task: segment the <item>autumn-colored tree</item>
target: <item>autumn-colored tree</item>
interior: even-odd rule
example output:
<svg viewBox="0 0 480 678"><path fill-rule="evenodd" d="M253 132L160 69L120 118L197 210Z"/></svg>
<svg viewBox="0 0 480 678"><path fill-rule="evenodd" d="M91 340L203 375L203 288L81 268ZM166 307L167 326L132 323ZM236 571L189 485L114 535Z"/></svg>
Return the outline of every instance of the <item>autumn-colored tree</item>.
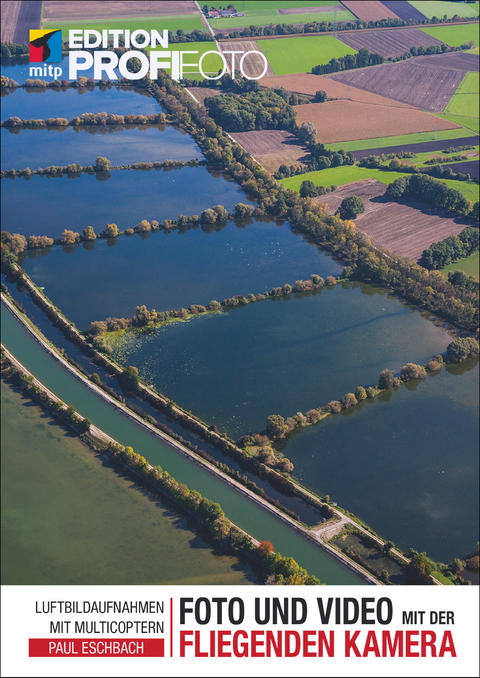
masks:
<svg viewBox="0 0 480 678"><path fill-rule="evenodd" d="M65 245L70 245L74 244L79 241L80 241L80 237L79 233L71 231L72 230L64 230L60 239L62 244Z"/></svg>
<svg viewBox="0 0 480 678"><path fill-rule="evenodd" d="M388 389L392 388L393 384L393 379L394 379L392 371L388 369L384 369L380 374L379 378L378 387L381 389Z"/></svg>
<svg viewBox="0 0 480 678"><path fill-rule="evenodd" d="M279 438L284 436L285 428L285 422L284 418L280 415L271 415L267 417L267 422L266 431L268 436L272 439Z"/></svg>
<svg viewBox="0 0 480 678"><path fill-rule="evenodd" d="M412 379L416 380L419 379L423 379L426 375L426 371L422 366L410 363L408 363L401 368L401 374L402 378L407 379Z"/></svg>
<svg viewBox="0 0 480 678"><path fill-rule="evenodd" d="M92 226L87 226L83 231L83 239L86 241L91 241L96 239L96 235Z"/></svg>
<svg viewBox="0 0 480 678"><path fill-rule="evenodd" d="M21 252L26 249L27 245L27 240L23 235L17 234L11 234L8 232L2 232L2 242L8 246L11 252L15 255L17 255Z"/></svg>
<svg viewBox="0 0 480 678"><path fill-rule="evenodd" d="M141 221L136 225L134 230L137 232L147 232L151 230L151 224L145 219Z"/></svg>
<svg viewBox="0 0 480 678"><path fill-rule="evenodd" d="M102 171L109 170L111 167L111 161L104 157L98 156L96 159L96 164L95 169L98 171Z"/></svg>
<svg viewBox="0 0 480 678"><path fill-rule="evenodd" d="M273 544L269 541L262 541L257 548L257 552L261 558L265 557L268 554L273 552L274 548Z"/></svg>
<svg viewBox="0 0 480 678"><path fill-rule="evenodd" d="M358 402L366 399L367 398L367 394L365 388L361 386L359 386L355 391L355 396Z"/></svg>

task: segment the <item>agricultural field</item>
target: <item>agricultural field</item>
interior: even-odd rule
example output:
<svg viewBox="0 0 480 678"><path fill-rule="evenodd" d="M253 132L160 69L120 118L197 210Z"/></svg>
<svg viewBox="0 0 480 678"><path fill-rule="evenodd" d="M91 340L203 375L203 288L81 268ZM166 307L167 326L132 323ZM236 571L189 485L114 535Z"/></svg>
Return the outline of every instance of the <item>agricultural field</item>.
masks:
<svg viewBox="0 0 480 678"><path fill-rule="evenodd" d="M351 1L347 0L342 3L344 5L357 17L365 22L376 21L387 18L397 18L397 15L392 12L389 8L385 6L382 2L374 0L369 0L368 2L355 0Z"/></svg>
<svg viewBox="0 0 480 678"><path fill-rule="evenodd" d="M223 93L220 89L209 88L203 87L190 87L186 89L188 90L201 105L204 105L205 98L210 97L217 96Z"/></svg>
<svg viewBox="0 0 480 678"><path fill-rule="evenodd" d="M423 27L422 31L433 37L434 37L451 46L459 46L473 40L478 46L479 40L479 29L478 24L461 24L463 25L441 26Z"/></svg>
<svg viewBox="0 0 480 678"><path fill-rule="evenodd" d="M479 252L477 252L467 257L447 266L440 270L447 278L448 272L455 270L460 270L469 275L473 276L475 280L479 281L479 266L480 262L479 257Z"/></svg>
<svg viewBox="0 0 480 678"><path fill-rule="evenodd" d="M259 47L266 57L276 76L299 73L304 73L311 70L314 66L327 63L333 58L338 58L350 54L356 54L356 50L344 44L339 40L330 36L308 36L306 37L294 37L286 39L282 38L258 41Z"/></svg>
<svg viewBox="0 0 480 678"><path fill-rule="evenodd" d="M406 30L402 29L381 31L360 31L343 35L341 32L338 37L343 42L357 51L364 47L368 48L370 52L379 54L385 58L399 56L409 51L411 47L438 45L443 44L442 41L432 36L426 35L419 27Z"/></svg>
<svg viewBox="0 0 480 678"><path fill-rule="evenodd" d="M463 161L452 163L445 164L443 167L448 167L454 172L468 174L474 179L479 179L479 167L478 156L477 160Z"/></svg>
<svg viewBox="0 0 480 678"><path fill-rule="evenodd" d="M467 4L463 2L436 1L430 0L409 0L409 4L415 8L425 16L431 20L433 17L442 18L446 15L449 19L456 15L460 17L478 17L479 13L478 3Z"/></svg>
<svg viewBox="0 0 480 678"><path fill-rule="evenodd" d="M190 51L196 51L199 53L187 55L188 59L187 63L198 64L202 54L211 51L218 51L214 42L191 42L187 43L173 43L168 46L173 51L180 51L188 49ZM223 68L223 62L219 55L213 53L206 56L202 63L202 68L205 73L209 75L216 75L219 70ZM185 77L203 80L203 76L200 73L197 65L184 66L183 72ZM170 69L166 69L168 73Z"/></svg>
<svg viewBox="0 0 480 678"><path fill-rule="evenodd" d="M461 125L471 132L480 132L479 122L479 118L463 116L448 114L439 114L438 117L455 123Z"/></svg>
<svg viewBox="0 0 480 678"><path fill-rule="evenodd" d="M246 41L240 41L230 42L226 41L219 43L219 47L222 52L229 51L241 51L245 52L254 51L261 52L258 42L254 40ZM258 54L249 54L245 59L243 63L243 68L246 74L251 77L257 77L263 73L265 66L264 61ZM263 77L275 75L269 63L267 69ZM237 55L235 62L237 70L239 66L239 56L241 59L241 55ZM227 62L230 66L232 55L226 55Z"/></svg>
<svg viewBox="0 0 480 678"><path fill-rule="evenodd" d="M365 179L374 179L388 185L405 174L389 171L384 171L377 169L369 169L356 166L340 166L319 171L311 172L281 180L281 183L287 188L297 191L299 191L302 182L306 180L310 180L316 185L320 185L326 187L333 185L338 187ZM473 202L479 201L479 184L469 183L453 180L449 180L441 179L447 184L449 188L460 191L465 197Z"/></svg>
<svg viewBox="0 0 480 678"><path fill-rule="evenodd" d="M238 143L248 152L268 171L272 173L276 172L281 164L308 164L311 158L307 150L300 142L296 136L287 131L279 130L266 130L262 131L256 131L236 133L231 134L232 138Z"/></svg>
<svg viewBox="0 0 480 678"><path fill-rule="evenodd" d="M161 31L165 29L175 32L179 29L189 32L197 30L207 33L208 29L203 25L201 17L199 15L190 17L181 16L149 18L151 17L120 20L107 20L79 21L71 22L67 23L63 22L57 27L62 28L62 36L64 41L68 39L68 31L74 29L92 29L100 31L105 28L122 30L127 29L132 31L142 29L148 31L154 29ZM50 23L45 26L54 28L57 24ZM213 45L215 43L210 42L205 44Z"/></svg>
<svg viewBox="0 0 480 678"><path fill-rule="evenodd" d="M471 136L471 132L463 128L455 129L436 132L429 132L416 134L355 141L343 143L341 147L345 150L352 152L357 160L370 155L403 151L425 152L430 151L441 151L450 146L478 145L479 136ZM336 150L340 147L339 143L325 145L330 150Z"/></svg>
<svg viewBox="0 0 480 678"><path fill-rule="evenodd" d="M466 53L480 55L480 48L478 46L466 51L468 52Z"/></svg>
<svg viewBox="0 0 480 678"><path fill-rule="evenodd" d="M82 2L75 2L64 0L46 0L44 3L43 24L56 22L106 20L119 20L133 18L160 18L168 16L180 16L199 15L194 0L175 0L167 2L160 0L137 0L133 2L119 2L114 0L107 2L98 2L98 0L82 0Z"/></svg>
<svg viewBox="0 0 480 678"><path fill-rule="evenodd" d="M382 4L400 18L406 21L413 19L418 21L422 21L425 19L424 15L409 2L407 2L404 0L388 0L386 1L382 1Z"/></svg>
<svg viewBox="0 0 480 678"><path fill-rule="evenodd" d="M456 60L452 65L452 58L457 55L444 54L426 57L414 57L407 61L348 71L332 74L326 77L414 106L427 111L441 113L456 91L466 73L471 70L470 65L464 60L476 60L478 69L478 60L472 55L457 54L462 60ZM448 61L442 58L448 56Z"/></svg>
<svg viewBox="0 0 480 678"><path fill-rule="evenodd" d="M379 135L386 136L397 134L408 134L433 130L437 126L441 129L452 129L455 124L422 111L411 108L396 108L352 101L328 101L324 103L307 104L295 107L297 115L297 123L312 122L317 130L317 140L321 143L328 144L359 139L377 138Z"/></svg>
<svg viewBox="0 0 480 678"><path fill-rule="evenodd" d="M355 219L356 228L368 235L373 244L383 249L390 250L400 256L406 256L416 262L420 259L424 250L434 242L438 242L451 235L458 235L466 226L471 225L471 220L457 216L451 217L445 213L420 203L410 202L406 204L386 201L383 197L386 187L377 180L367 180L345 186L331 194L317 198L316 201L329 204L330 213L334 213L344 198L356 195L362 198L366 211Z"/></svg>
<svg viewBox="0 0 480 678"><path fill-rule="evenodd" d="M214 31L218 29L236 30L250 26L265 26L273 23L275 25L284 23L293 24L302 24L314 21L334 21L335 17L339 21L350 21L355 20L354 15L340 3L330 1L313 3L302 2L298 3L287 3L289 7L281 7L279 3L268 2L255 4L259 9L253 9L247 0L243 10L243 3L238 5L237 10L245 15L244 17L218 18L208 20Z"/></svg>
<svg viewBox="0 0 480 678"><path fill-rule="evenodd" d="M465 76L454 95L444 110L445 114L470 117L478 119L479 115L479 73L469 72Z"/></svg>
<svg viewBox="0 0 480 678"><path fill-rule="evenodd" d="M1 7L1 42L10 42L18 44L23 44L29 42L29 29L40 28L41 8L43 3L32 1L2 0Z"/></svg>

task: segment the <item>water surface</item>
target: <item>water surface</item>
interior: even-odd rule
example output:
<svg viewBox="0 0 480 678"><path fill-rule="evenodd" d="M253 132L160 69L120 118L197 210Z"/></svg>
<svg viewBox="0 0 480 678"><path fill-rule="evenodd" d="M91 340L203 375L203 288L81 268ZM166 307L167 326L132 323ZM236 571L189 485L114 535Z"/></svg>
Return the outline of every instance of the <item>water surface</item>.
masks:
<svg viewBox="0 0 480 678"><path fill-rule="evenodd" d="M206 166L144 171L119 170L94 174L45 176L36 175L29 178L2 179L2 229L25 235L46 235L54 238L59 237L65 228L80 232L90 224L98 234L106 228L107 223L116 223L120 230L132 228L143 219L162 221L166 218L175 219L181 214L189 215L200 214L205 209L221 203L230 212L237 202L249 202L239 185Z"/></svg>
<svg viewBox="0 0 480 678"><path fill-rule="evenodd" d="M90 251L80 245L73 251L55 246L46 257L33 250L21 264L36 283L44 287L47 295L79 328L86 329L92 320L100 320L109 317L132 317L136 306L143 304L158 311L187 307L193 303L206 305L213 299L220 301L235 294L261 293L288 282L293 285L296 280L308 278L313 272L322 276L339 275L342 269L331 257L292 233L288 225L279 226L274 222L257 219L246 224L245 220L223 223L223 228L217 231L205 225L182 233L178 231L154 233L145 241L138 234L131 238L121 237L111 241L98 240ZM84 303L86 293L89 300L88 304Z"/></svg>
<svg viewBox="0 0 480 678"><path fill-rule="evenodd" d="M216 549L203 532L199 533L196 522L178 511L172 504L138 486L121 472L112 468L107 460L96 455L40 408L2 381L1 400L3 417L2 434L2 584L89 584L94 585L133 584L254 584L257 580L249 565Z"/></svg>
<svg viewBox="0 0 480 678"><path fill-rule="evenodd" d="M398 370L408 362L423 364L432 356L445 350L452 339L446 332L382 290L369 285L345 283L332 288L324 288L310 294L270 299L222 313L196 317L186 322L174 323L145 334L134 330L112 338L113 356L121 364L138 366L142 379L156 385L159 390L210 424L214 423L236 438L248 432L263 430L268 414L291 416L340 398L360 385L367 386L377 382L380 371L386 368Z"/></svg>
<svg viewBox="0 0 480 678"><path fill-rule="evenodd" d="M27 57L24 63L13 63L12 61L2 60L5 62L1 64L1 74L6 76L14 80L20 84L24 84L25 80L29 78L37 78L34 75L30 76L30 67L34 66L38 67L38 64L30 64ZM64 79L69 80L69 56L64 56L61 63L62 73L59 80ZM78 74L88 78L93 78L94 74L94 68L93 66L83 71L79 71ZM43 76L39 79L52 80L53 78L48 76L44 77ZM119 73L118 68L113 69L118 76ZM58 64L52 64L55 66Z"/></svg>
<svg viewBox="0 0 480 678"><path fill-rule="evenodd" d="M445 564L472 551L478 539L478 384L479 378L478 361L471 360L460 366L452 366L420 382L413 382L338 415L331 416L295 435L282 446L284 454L295 464L294 475L315 492L328 493L334 501L352 511L384 537L406 550L412 547Z"/></svg>
<svg viewBox="0 0 480 678"><path fill-rule="evenodd" d="M203 159L201 151L193 139L183 131L170 125L146 125L130 126L100 125L100 126L49 128L37 129L1 128L1 169L36 169L53 165L61 166L76 163L84 166L94 164L97 156L107 157L115 165L131 164L136 162L163 161L167 159L188 160L195 158Z"/></svg>

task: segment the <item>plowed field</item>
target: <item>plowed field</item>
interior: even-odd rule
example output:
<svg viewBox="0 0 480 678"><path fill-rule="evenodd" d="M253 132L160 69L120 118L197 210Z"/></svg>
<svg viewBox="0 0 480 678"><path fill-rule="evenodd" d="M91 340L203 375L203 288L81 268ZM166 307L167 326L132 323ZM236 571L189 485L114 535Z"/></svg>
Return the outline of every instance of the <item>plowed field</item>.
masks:
<svg viewBox="0 0 480 678"><path fill-rule="evenodd" d="M2 0L1 7L1 42L7 41L18 44L29 43L29 30L40 28L41 6L41 2L30 0L17 1L13 0Z"/></svg>
<svg viewBox="0 0 480 678"><path fill-rule="evenodd" d="M289 165L298 163L307 164L310 160L310 156L307 150L294 135L287 131L275 130L266 130L262 131L258 131L235 133L229 135L249 153L268 171L272 173L278 170L281 164Z"/></svg>
<svg viewBox="0 0 480 678"><path fill-rule="evenodd" d="M387 186L374 180L365 180L347 185L331 194L316 199L316 201L327 203L330 208L330 213L334 213L344 198L356 195L362 198L366 212L355 219L356 228L368 235L373 244L383 249L390 250L397 255L408 257L414 261L419 261L424 250L434 243L442 240L451 235L458 235L470 222L465 218L448 216L444 213L421 204L412 202L408 204L386 201L383 197Z"/></svg>
<svg viewBox="0 0 480 678"><path fill-rule="evenodd" d="M377 21L386 18L397 18L397 15L395 14L381 2L373 0L363 1L352 0L352 1L347 0L345 1L342 0L342 4L355 15L355 16L364 21Z"/></svg>
<svg viewBox="0 0 480 678"><path fill-rule="evenodd" d="M450 70L468 71L479 72L479 58L475 55L469 54L462 52L455 52L436 55L427 55L415 57L410 61L418 66L434 68L440 68Z"/></svg>
<svg viewBox="0 0 480 678"><path fill-rule="evenodd" d="M294 75L275 76L260 80L260 85L275 89L282 87L291 92L302 94L314 95L318 89L326 92L329 99L333 100L338 99L343 99L386 106L392 106L396 108L411 108L411 106L391 99L359 89L335 80L332 80L325 76L319 76L307 73L301 73Z"/></svg>
<svg viewBox="0 0 480 678"><path fill-rule="evenodd" d="M63 0L46 0L44 4L43 20L49 22L71 21L78 20L92 21L98 19L117 19L136 17L141 17L146 19L163 16L195 15L199 16L194 0L177 0L166 2L159 0L154 0L119 1L113 0L101 2L97 0L82 0L82 2L75 2ZM40 1L31 4L41 5Z"/></svg>
<svg viewBox="0 0 480 678"><path fill-rule="evenodd" d="M416 58L392 64L388 64L343 72L329 75L325 77L366 90L370 92L383 95L395 100L432 112L442 112L457 89L467 71L417 65Z"/></svg>
<svg viewBox="0 0 480 678"><path fill-rule="evenodd" d="M411 46L423 46L438 45L443 44L442 41L428 35L418 28L407 29L409 30L367 31L361 31L345 34L339 33L338 38L343 42L357 51L363 47L368 48L370 52L379 54L386 58L399 56L409 51Z"/></svg>
<svg viewBox="0 0 480 678"><path fill-rule="evenodd" d="M472 161L467 161L450 164L441 165L444 167L449 167L454 172L459 173L470 174L472 178L479 179L479 163L477 159Z"/></svg>
<svg viewBox="0 0 480 678"><path fill-rule="evenodd" d="M261 56L254 54L250 54L244 59L243 68L247 75L251 77L257 77L263 73L265 65ZM242 52L254 51L261 52L258 43L254 40L250 41L220 42L219 46L222 52L231 51L238 51ZM238 73L240 59L242 55L235 55L235 64L236 72ZM264 76L274 76L274 72L269 64L267 70ZM227 53L225 56L228 66L230 67L232 55Z"/></svg>
<svg viewBox="0 0 480 678"><path fill-rule="evenodd" d="M434 130L437 124L439 129L452 129L458 125L447 120L438 118L422 111L411 108L396 108L356 102L352 101L329 101L324 103L300 105L295 107L297 115L297 123L312 122L318 131L317 140L322 143L331 143L406 134Z"/></svg>
<svg viewBox="0 0 480 678"><path fill-rule="evenodd" d="M222 94L221 90L217 89L202 87L190 87L186 89L194 96L196 100L200 102L201 105L204 105L205 98L210 97L217 96Z"/></svg>
<svg viewBox="0 0 480 678"><path fill-rule="evenodd" d="M396 14L400 18L406 21L410 19L414 19L420 21L424 21L426 18L421 12L408 2L404 0L386 0L381 3L388 9Z"/></svg>

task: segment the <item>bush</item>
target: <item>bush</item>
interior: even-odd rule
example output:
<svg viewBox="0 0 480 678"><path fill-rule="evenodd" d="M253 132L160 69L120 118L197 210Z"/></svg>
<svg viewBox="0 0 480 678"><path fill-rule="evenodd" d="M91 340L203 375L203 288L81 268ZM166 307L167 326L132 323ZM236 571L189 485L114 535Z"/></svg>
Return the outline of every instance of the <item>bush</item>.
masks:
<svg viewBox="0 0 480 678"><path fill-rule="evenodd" d="M351 196L344 199L341 204L339 208L339 214L341 219L345 220L349 220L353 219L360 214L365 212L363 201L357 196Z"/></svg>
<svg viewBox="0 0 480 678"><path fill-rule="evenodd" d="M416 364L408 363L401 368L401 375L402 379L406 380L408 379L417 380L425 378L426 374L424 367Z"/></svg>

